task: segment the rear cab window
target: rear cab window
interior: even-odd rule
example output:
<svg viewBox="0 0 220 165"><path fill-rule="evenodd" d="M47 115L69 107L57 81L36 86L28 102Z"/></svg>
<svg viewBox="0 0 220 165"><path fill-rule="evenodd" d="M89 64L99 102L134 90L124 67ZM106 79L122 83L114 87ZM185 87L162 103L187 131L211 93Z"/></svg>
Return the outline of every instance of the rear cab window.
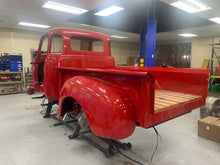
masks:
<svg viewBox="0 0 220 165"><path fill-rule="evenodd" d="M103 52L104 50L103 41L101 39L86 37L76 36L72 36L71 39L71 49L73 50L80 51L84 51L99 52Z"/></svg>

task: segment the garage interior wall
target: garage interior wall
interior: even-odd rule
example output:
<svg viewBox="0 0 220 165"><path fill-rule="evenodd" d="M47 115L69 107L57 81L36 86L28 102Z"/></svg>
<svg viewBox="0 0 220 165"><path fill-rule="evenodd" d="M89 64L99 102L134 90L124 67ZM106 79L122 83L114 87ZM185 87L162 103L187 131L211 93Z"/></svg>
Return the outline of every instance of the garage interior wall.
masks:
<svg viewBox="0 0 220 165"><path fill-rule="evenodd" d="M211 44L213 44L214 40L213 38L203 38L201 39L197 39L192 41L192 50L191 55L192 53L191 60L191 68L201 68L202 64L204 59L211 59L212 48Z"/></svg>
<svg viewBox="0 0 220 165"><path fill-rule="evenodd" d="M26 67L30 67L31 56L30 49L34 49L37 50L41 34L35 34L30 32L13 30L0 29L0 53L22 53L23 57L23 66ZM211 57L211 48L210 44L214 43L213 42L213 38L201 38L203 39L198 39L192 40L192 49L191 64L191 68L201 68L202 63L204 59L210 59ZM115 59L116 65L122 65L127 63L127 57L134 56L132 57L137 57L138 55L139 46L138 43L132 43L115 41L111 41L111 51L112 55Z"/></svg>
<svg viewBox="0 0 220 165"><path fill-rule="evenodd" d="M30 67L31 55L30 49L33 48L33 49L37 49L38 47L40 36L39 34L35 34L27 32L11 31L4 30L0 30L0 53L14 53L19 54L17 53L22 53L23 57L23 66L26 67Z"/></svg>

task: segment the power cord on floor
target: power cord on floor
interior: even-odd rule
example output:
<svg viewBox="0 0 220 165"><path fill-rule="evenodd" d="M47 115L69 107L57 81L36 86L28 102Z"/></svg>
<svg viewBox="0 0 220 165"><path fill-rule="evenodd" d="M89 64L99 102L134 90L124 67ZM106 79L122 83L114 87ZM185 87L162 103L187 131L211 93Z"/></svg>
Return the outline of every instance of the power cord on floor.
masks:
<svg viewBox="0 0 220 165"><path fill-rule="evenodd" d="M124 157L136 163L136 164L143 165L144 165L144 164L133 159L125 154L122 153L118 146L114 145L112 141L110 139L109 143L110 141L111 145L113 148L114 149L120 154Z"/></svg>
<svg viewBox="0 0 220 165"><path fill-rule="evenodd" d="M150 164L151 165L152 165L153 160L156 152L158 148L159 140L159 136L160 136L156 128L153 126L154 132L155 130L157 140L155 149L151 157Z"/></svg>
<svg viewBox="0 0 220 165"><path fill-rule="evenodd" d="M136 163L136 164L143 165L144 165L144 164L135 160L128 156L124 154L118 149L118 153L125 157L126 158Z"/></svg>
<svg viewBox="0 0 220 165"><path fill-rule="evenodd" d="M155 156L155 154L158 148L159 142L159 137L161 137L156 128L154 126L151 128L153 128L156 134L156 138L157 140L154 152L153 153L150 160L150 165L152 165L153 160ZM139 162L124 154L118 149L120 148L117 148L119 154L120 154L126 158L136 163L136 164L143 165L145 165L143 163Z"/></svg>

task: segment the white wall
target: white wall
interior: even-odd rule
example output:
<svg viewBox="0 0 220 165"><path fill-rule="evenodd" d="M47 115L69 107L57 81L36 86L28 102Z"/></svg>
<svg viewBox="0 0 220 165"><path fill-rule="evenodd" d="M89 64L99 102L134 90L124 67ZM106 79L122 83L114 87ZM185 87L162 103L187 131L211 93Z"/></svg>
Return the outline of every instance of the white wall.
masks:
<svg viewBox="0 0 220 165"><path fill-rule="evenodd" d="M114 58L115 58L116 64L117 65L127 64L127 59L129 56L136 57L138 56L139 50L139 44L137 43L131 43L115 42L111 42L111 53Z"/></svg>
<svg viewBox="0 0 220 165"><path fill-rule="evenodd" d="M33 49L37 49L40 37L40 34L34 34L25 32L17 31L0 30L0 53L15 53L17 54L22 53L23 59L23 66L26 67L30 67L31 55L31 48ZM13 40L12 38L13 35Z"/></svg>
<svg viewBox="0 0 220 165"><path fill-rule="evenodd" d="M205 38L201 39L196 39L192 41L192 50L191 55L192 53L191 60L191 68L201 68L202 64L204 59L211 59L212 48L211 44L213 44L213 38Z"/></svg>
<svg viewBox="0 0 220 165"><path fill-rule="evenodd" d="M193 68L201 68L202 64L204 59L210 59L211 61L212 45L214 42L214 37L210 37L208 38L197 38L190 40L189 39L180 41L181 40L174 42L176 41L168 42L163 42L159 43L160 45L167 44L184 43L192 43L191 52L191 62L190 67ZM214 66L219 65L215 61ZM220 57L220 48L218 52L218 53Z"/></svg>

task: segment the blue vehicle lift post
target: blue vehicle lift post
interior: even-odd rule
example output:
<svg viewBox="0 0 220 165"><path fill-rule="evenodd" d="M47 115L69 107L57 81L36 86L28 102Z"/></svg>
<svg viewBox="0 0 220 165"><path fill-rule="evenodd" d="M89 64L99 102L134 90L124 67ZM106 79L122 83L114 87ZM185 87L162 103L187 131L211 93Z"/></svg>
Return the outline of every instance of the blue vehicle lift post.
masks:
<svg viewBox="0 0 220 165"><path fill-rule="evenodd" d="M157 28L156 9L156 3L153 1L151 5L148 6L146 11L145 14L143 23L141 27L140 28L140 37L139 56L139 64L140 66L153 67L155 66L155 61L156 43L156 32Z"/></svg>

